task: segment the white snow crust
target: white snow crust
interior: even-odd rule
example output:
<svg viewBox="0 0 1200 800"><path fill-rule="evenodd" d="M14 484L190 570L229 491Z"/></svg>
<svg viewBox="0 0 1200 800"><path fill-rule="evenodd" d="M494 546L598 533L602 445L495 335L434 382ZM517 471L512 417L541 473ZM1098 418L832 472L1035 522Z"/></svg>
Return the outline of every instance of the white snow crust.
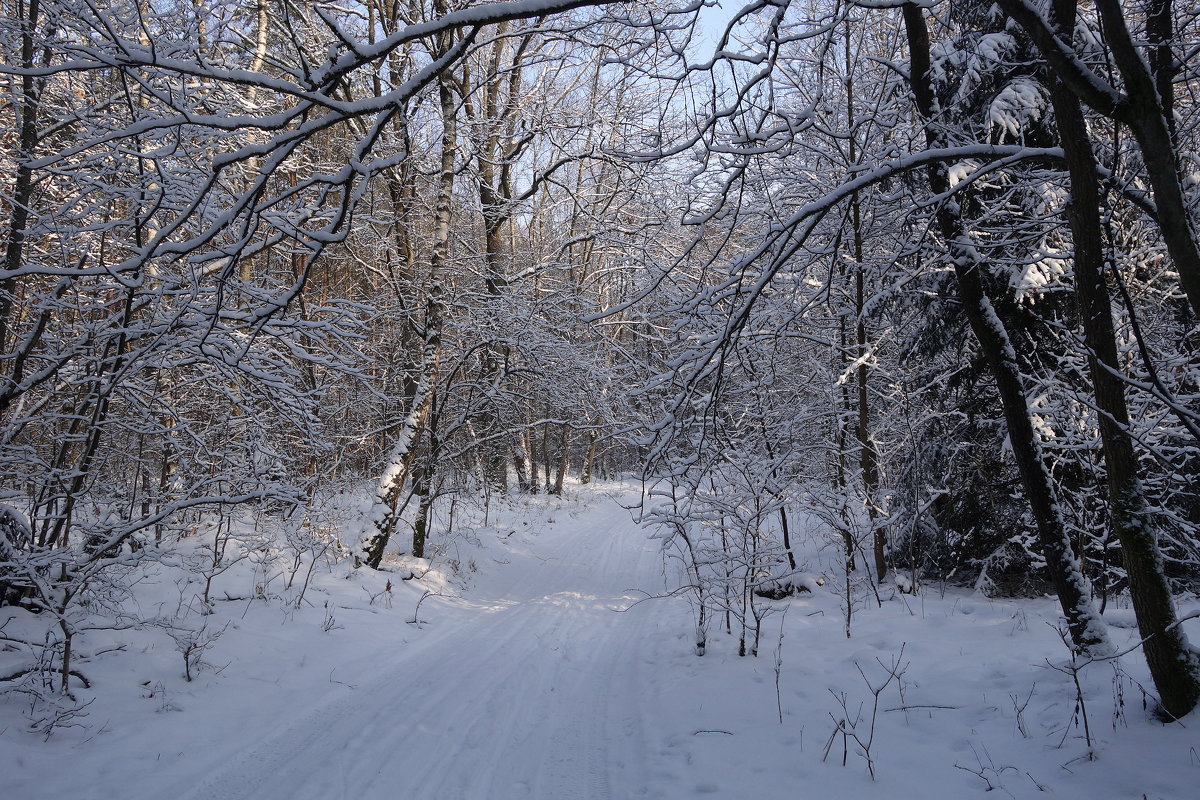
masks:
<svg viewBox="0 0 1200 800"><path fill-rule="evenodd" d="M1089 761L1072 678L1056 668L1069 658L1055 630L1061 619L1053 600L992 600L961 589L921 583L913 596L884 585L880 608L869 590L855 595L851 639L844 636L845 601L836 572L837 547L815 540L802 553L810 592L772 602L759 658L738 658L735 639L711 627L706 656L693 655L694 616L675 575L625 508L639 500L635 484L571 487L566 497L512 498L490 508L490 522L460 520L454 545L428 563L392 559L386 572L353 569L344 561L319 571L301 608L288 612L278 600L255 598L250 571L219 576L214 610L203 623L225 631L205 654L206 665L187 683L175 645L154 628L89 633L79 669L92 681L85 728L63 728L46 740L30 734L19 697L0 695L0 782L6 799L241 800L449 800L799 797L955 799L983 796L1089 798L1187 799L1200 781L1196 719L1164 727L1144 707L1142 688L1151 686L1139 653L1085 667L1080 677L1096 758ZM144 617L191 596L179 573L161 565L134 589ZM1108 631L1119 648L1136 640L1126 606L1117 605ZM862 748L834 733L839 719L871 738L872 781ZM871 686L884 680L892 663L903 674L883 692L872 722ZM99 653L106 641L126 649Z"/></svg>

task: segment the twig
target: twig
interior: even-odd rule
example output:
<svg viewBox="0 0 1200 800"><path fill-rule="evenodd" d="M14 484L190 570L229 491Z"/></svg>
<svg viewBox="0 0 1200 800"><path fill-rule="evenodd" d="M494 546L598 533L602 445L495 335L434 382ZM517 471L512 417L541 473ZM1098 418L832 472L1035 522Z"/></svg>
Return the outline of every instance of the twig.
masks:
<svg viewBox="0 0 1200 800"><path fill-rule="evenodd" d="M907 711L917 709L929 709L958 710L962 708L959 706L928 704L914 704L910 705L904 705L891 708L883 709L886 712Z"/></svg>

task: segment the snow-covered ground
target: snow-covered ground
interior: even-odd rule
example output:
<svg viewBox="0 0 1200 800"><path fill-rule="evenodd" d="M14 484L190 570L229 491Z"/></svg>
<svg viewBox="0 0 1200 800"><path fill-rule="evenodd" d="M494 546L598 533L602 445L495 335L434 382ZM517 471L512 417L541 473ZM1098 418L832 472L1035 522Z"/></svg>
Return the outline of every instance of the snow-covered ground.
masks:
<svg viewBox="0 0 1200 800"><path fill-rule="evenodd" d="M845 636L844 601L829 582L814 593L774 603L758 658L738 658L734 639L712 631L706 656L694 656L692 611L684 595L660 597L680 581L624 507L637 500L635 486L573 487L565 498L523 498L490 510L490 524L460 525L454 544L421 578L405 581L407 565L379 574L343 562L318 570L300 608L262 585L252 559L214 578L214 613L188 616L199 587L180 582L178 569L159 566L135 588L142 619L179 610L204 646L193 681L185 681L181 647L157 626L93 632L85 637L80 668L92 682L83 727L62 727L46 740L31 734L18 695L0 696L0 796L12 798L294 800L352 797L358 800L756 797L961 798L993 790L1014 797L1182 799L1200 796L1200 719L1164 726L1147 715L1140 686L1150 686L1139 654L1088 666L1081 673L1082 696L1096 757L1090 761L1072 675L1052 667L1066 658L1052 601L999 601L931 586L915 597L883 591L881 608L870 593L856 599L851 638ZM1128 610L1110 611L1116 643L1132 641ZM822 561L834 551L813 547L807 566L813 574L833 569ZM863 744L835 733L842 719Z"/></svg>

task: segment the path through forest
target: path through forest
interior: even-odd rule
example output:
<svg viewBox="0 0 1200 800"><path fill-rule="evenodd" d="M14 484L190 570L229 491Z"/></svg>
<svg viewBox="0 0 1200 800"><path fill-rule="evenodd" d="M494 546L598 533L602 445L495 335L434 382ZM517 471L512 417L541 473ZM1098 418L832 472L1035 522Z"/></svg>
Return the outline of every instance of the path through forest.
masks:
<svg viewBox="0 0 1200 800"><path fill-rule="evenodd" d="M508 562L481 568L468 599L429 599L421 606L421 618L430 620L419 635L387 657L389 664L370 681L326 704L313 697L314 710L278 730L184 796L194 800L329 798L590 798L642 797L647 785L643 723L646 704L643 660L657 629L652 604L633 605L641 590L662 587L661 560L652 541L618 507L605 502L573 511L576 519L515 539Z"/></svg>

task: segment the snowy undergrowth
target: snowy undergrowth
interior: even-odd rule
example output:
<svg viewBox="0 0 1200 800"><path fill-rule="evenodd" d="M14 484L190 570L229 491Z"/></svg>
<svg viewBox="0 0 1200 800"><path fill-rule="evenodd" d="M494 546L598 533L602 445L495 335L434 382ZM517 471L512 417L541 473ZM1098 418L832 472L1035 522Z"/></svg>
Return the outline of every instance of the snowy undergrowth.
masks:
<svg viewBox="0 0 1200 800"><path fill-rule="evenodd" d="M459 597L491 545L511 532L510 527L480 525L481 509L457 503L459 531L443 532L430 560L391 553L382 570L355 569L347 532L362 527L363 498L338 494L308 516L245 515L233 520L204 519L161 553L147 546L130 567L108 571L104 591L120 593L81 603L73 613L77 627L68 697L61 694L56 662L41 670L48 619L18 607L0 607L0 676L13 678L0 684L0 761L22 765L16 772L36 787L40 771L52 775L68 757L81 792L106 775L120 776L133 761L183 759L198 747L233 758L238 740L225 736L249 720L278 720L339 689L349 691L373 674L390 653L418 635L432 615L430 599ZM527 525L526 513L506 514L504 525Z"/></svg>
<svg viewBox="0 0 1200 800"><path fill-rule="evenodd" d="M1193 796L1200 772L1195 719L1165 726L1153 719L1141 688L1150 686L1140 652L1073 671L1056 629L1059 616L1052 600L993 600L962 590L925 586L915 597L884 587L881 606L862 583L855 591L852 636L847 638L834 549L815 541L803 556L812 574L830 577L813 591L770 603L758 658L737 657L737 639L711 626L706 656L693 655L692 611L682 594L634 604L637 596L669 594L679 578L662 572L653 541L628 518L632 486L572 487L566 497L509 498L486 509L459 505L448 536L449 506L439 512L435 557L427 562L392 556L382 572L354 568L343 532L354 528L352 503L289 545L277 527L240 525L218 573L210 558L217 531L198 530L172 559L138 567L123 617L97 612L78 645L78 669L91 686L74 688L82 712L51 732L34 732L27 694L0 694L0 753L6 793L22 797L251 797L326 797L333 786L361 797L559 798L568 789L593 798L806 796L962 798L993 790L1011 797L1180 798ZM1127 607L1107 614L1117 645L1136 641ZM11 637L38 621L4 607L5 633ZM0 673L30 656L12 646L0 653ZM305 769L291 788L270 789L279 774ZM243 775L260 782L229 794ZM624 566L639 551L641 572Z"/></svg>
<svg viewBox="0 0 1200 800"><path fill-rule="evenodd" d="M758 659L738 658L735 636L710 635L708 653L703 659L688 655L690 635L682 631L655 693L672 724L662 735L663 780L687 784L697 793L723 797L768 795L784 787L803 788L803 796L958 798L993 790L1013 797L1190 798L1200 774L1200 745L1193 718L1166 727L1154 719L1144 689L1151 686L1140 653L1075 669L1056 629L1060 617L1052 600L997 601L955 589L913 597L885 588L882 608L872 598L857 610L851 638L844 637L843 600L826 588L813 595L801 595L765 622L764 647ZM1111 612L1113 638L1131 646L1137 639L1126 609Z"/></svg>

